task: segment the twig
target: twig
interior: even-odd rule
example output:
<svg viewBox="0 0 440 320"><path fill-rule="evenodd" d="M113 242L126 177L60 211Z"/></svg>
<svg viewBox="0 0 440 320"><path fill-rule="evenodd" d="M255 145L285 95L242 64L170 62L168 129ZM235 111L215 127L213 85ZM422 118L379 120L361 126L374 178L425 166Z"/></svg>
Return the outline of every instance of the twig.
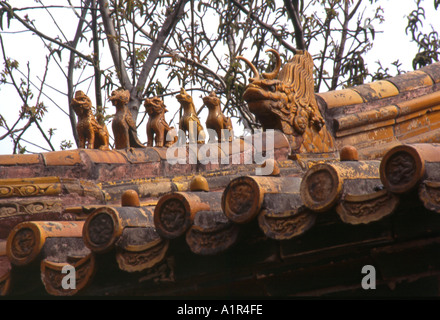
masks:
<svg viewBox="0 0 440 320"><path fill-rule="evenodd" d="M250 12L238 1L234 0L230 0L234 5L247 15L254 21L256 22L265 29L269 31L284 47L294 53L297 53L297 49L293 47L282 39L281 35L279 35L277 31L271 26L267 24L262 21L254 14Z"/></svg>
<svg viewBox="0 0 440 320"><path fill-rule="evenodd" d="M43 38L60 46L76 53L77 55L90 62L92 62L92 59L88 56L87 56L68 45L50 37L44 34L38 30L33 27L16 14L13 9L4 3L0 1L0 6L8 12L28 29L30 30L39 36Z"/></svg>

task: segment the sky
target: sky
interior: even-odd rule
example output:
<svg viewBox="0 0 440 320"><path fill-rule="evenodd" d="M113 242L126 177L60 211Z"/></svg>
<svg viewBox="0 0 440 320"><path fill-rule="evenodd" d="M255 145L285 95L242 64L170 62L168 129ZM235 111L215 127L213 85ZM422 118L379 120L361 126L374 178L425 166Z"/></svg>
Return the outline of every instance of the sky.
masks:
<svg viewBox="0 0 440 320"><path fill-rule="evenodd" d="M398 59L402 62L402 69L408 71L413 70L412 65L412 60L417 51L416 45L410 42L410 36L405 34L404 30L407 24L407 17L408 13L417 8L414 0L379 0L378 2L384 9L384 14L385 20L380 26L381 33L377 34L373 48L367 54L366 58L370 64L380 59L383 65L388 65ZM425 7L425 12L426 20L424 24L424 30L430 30L431 26L440 31L440 20L437 15L440 15L440 11L435 11L433 4L435 0L423 0Z"/></svg>
<svg viewBox="0 0 440 320"><path fill-rule="evenodd" d="M378 2L384 9L385 22L377 27L373 48L366 56L366 63L374 68L375 61L380 59L383 65L389 66L394 61L399 59L402 64L402 70L412 71L412 59L416 52L416 45L410 43L410 37L405 35L404 30L406 23L406 15L416 8L415 0L379 0ZM25 33L11 34L5 30L1 33L5 44L6 55L13 57L21 63L22 69L29 62L31 76L41 79L44 75L45 64L41 63L41 59L34 59L41 52L47 52L40 39L29 32ZM43 91L46 97L42 97L48 103L48 116L51 120L49 124L44 123L46 132L51 127L56 128L55 135L52 139L55 149L59 150L60 142L64 139L73 140L70 124L68 118L62 108L66 109L67 99L64 95L51 88L46 86ZM6 117L17 118L18 108L22 103L18 98L17 94L0 85L0 114ZM440 30L440 21L437 17L440 11L435 11L433 7L434 0L424 0L426 19L424 27L430 29L432 25L436 30ZM0 154L12 154L12 141L7 138L0 141ZM69 30L66 26L70 24L76 27L76 20L66 16L63 20L62 30ZM26 133L25 137L29 142L42 135L34 129ZM34 0L13 0L8 2L13 6L23 6L25 2L33 6ZM89 79L82 83L82 90L87 92L93 84ZM59 79L64 82L64 75L57 70L52 76L55 82ZM34 152L43 152L47 151L28 145L28 150ZM53 24L49 24L44 31L51 35L51 28L54 28ZM146 141L144 130L139 130L141 141ZM74 28L70 29L71 34L66 34L67 39L73 39ZM63 56L62 64L67 65L67 56ZM87 75L76 74L81 79L87 79ZM5 130L0 128L0 136L4 134ZM34 92L39 91L33 87ZM2 63L4 57L0 57ZM56 103L50 103L51 99ZM47 4L49 0L43 2ZM395 71L390 68L391 72Z"/></svg>

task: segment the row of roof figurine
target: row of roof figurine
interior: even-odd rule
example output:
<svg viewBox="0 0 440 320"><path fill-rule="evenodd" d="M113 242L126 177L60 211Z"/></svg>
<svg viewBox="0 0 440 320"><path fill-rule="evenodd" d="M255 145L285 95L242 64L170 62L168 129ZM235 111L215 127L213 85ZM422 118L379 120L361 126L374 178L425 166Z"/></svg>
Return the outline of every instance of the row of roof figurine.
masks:
<svg viewBox="0 0 440 320"><path fill-rule="evenodd" d="M109 99L116 108L116 112L112 120L112 128L115 142L114 149L123 149L132 147L137 148L152 147L154 143L156 147L168 147L177 142L178 136L174 128L166 122L164 114L168 111L162 99L158 97L145 98L144 105L149 116L147 127L147 145L142 144L137 137L137 127L128 108L130 94L128 90L120 89L113 91ZM78 118L76 127L79 140L79 148L110 150L109 141L109 134L105 124L98 123L92 111L92 103L89 97L82 91L77 91L70 104ZM184 110L179 123L179 133L183 133L187 135L190 143L204 143L206 136L196 112L192 97L182 88L180 92L176 97ZM218 137L226 137L230 141L233 136L231 120L221 112L220 101L214 91L202 98L209 111L205 126ZM174 137L171 141L169 136ZM227 136L224 130L229 133Z"/></svg>

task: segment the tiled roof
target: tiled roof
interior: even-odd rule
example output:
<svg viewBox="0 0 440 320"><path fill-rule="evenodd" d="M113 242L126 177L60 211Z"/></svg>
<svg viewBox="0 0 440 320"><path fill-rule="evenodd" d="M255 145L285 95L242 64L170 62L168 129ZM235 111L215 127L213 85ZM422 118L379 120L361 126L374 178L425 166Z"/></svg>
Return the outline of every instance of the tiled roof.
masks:
<svg viewBox="0 0 440 320"><path fill-rule="evenodd" d="M438 167L440 162L437 127L439 66L435 64L417 72L367 85L317 95L327 121L332 123L339 152L324 154L290 154L289 140L280 132L275 132L274 149L251 144L245 139L236 139L224 149L217 145L196 146L208 150L218 149L219 163L202 163L201 158L193 163L171 164L167 160L167 149L153 147L106 151L81 149L29 155L0 156L0 294L12 296L35 295L62 296L117 295L178 296L186 295L223 296L368 295L371 291L361 289L362 267L370 264L377 269L377 293L383 295L397 294L439 296L440 259L438 253L440 242L440 178ZM255 155L274 159L274 169L265 175L256 175ZM76 270L75 288L66 286L66 266ZM187 159L194 155L195 149L186 148Z"/></svg>
<svg viewBox="0 0 440 320"><path fill-rule="evenodd" d="M336 139L336 144L339 149L346 145L353 145L358 149L361 156L365 159L376 159L382 157L387 150L400 143L432 143L438 141L440 97L439 89L440 73L440 63L435 63L418 70L399 75L395 77L350 88L316 94L317 100L328 124Z"/></svg>
<svg viewBox="0 0 440 320"><path fill-rule="evenodd" d="M438 162L427 156L437 145L404 145L389 151L382 161L376 160L342 161L335 159L321 160L317 163L308 162L304 167L297 166L295 160L286 160L275 163L279 166L279 175L261 176L250 174L231 176L211 173L210 181L218 179L216 188L208 191L169 191L157 197L142 197L139 206L122 205L115 202L103 203L81 207L65 207L57 220L33 220L31 215L13 227L6 242L2 242L0 274L2 294L95 295L134 295L139 294L156 295L205 294L216 295L215 289L238 286L249 294L241 285L259 288L255 295L306 294L318 295L345 290L354 290L360 286L360 282L340 287L330 284L319 286L313 280L308 287L301 276L311 276L311 270L334 273L339 267L351 274L352 268L362 263L379 266L381 283L388 286L413 278L422 278L425 271L433 275L438 274L439 259L428 255L433 250L438 250L440 230L440 208L436 194L440 184L435 168ZM395 161L395 153L409 162L425 159L423 173L413 169L405 177L405 181L416 180L407 190L394 191L383 170L397 170L391 162ZM63 269L66 265L76 267L76 289L62 289ZM396 256L401 263L409 263L405 258L414 251L420 261L402 272L389 260L389 256ZM284 276L291 281L302 283L298 288L274 287ZM23 287L23 275L34 278ZM37 197L44 198L57 197L55 193ZM400 169L408 173L400 162Z"/></svg>

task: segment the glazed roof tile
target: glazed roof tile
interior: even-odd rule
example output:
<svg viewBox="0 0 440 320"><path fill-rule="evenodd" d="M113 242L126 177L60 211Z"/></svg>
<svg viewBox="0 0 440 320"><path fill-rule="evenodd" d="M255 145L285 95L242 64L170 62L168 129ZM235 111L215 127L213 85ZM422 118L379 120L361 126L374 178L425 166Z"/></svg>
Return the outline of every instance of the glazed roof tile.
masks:
<svg viewBox="0 0 440 320"><path fill-rule="evenodd" d="M335 141L339 150L346 145L354 145L358 155L338 157L339 151L322 154L291 154L289 138L279 132L275 133L273 156L277 169L265 176L256 175L254 170L262 165L247 161L246 155L264 154L271 151L266 145L254 146L244 139L234 140L226 150L216 146L220 156L238 156L240 163L214 164L199 163L172 165L167 162L167 150L163 148L136 148L108 151L82 149L34 155L0 156L0 239L0 295L46 294L51 296L92 295L223 295L235 288L234 295L278 296L283 295L323 295L360 290L359 271L367 264L378 267L378 286L382 293L406 281L440 275L440 259L436 253L440 247L440 190L438 112L440 101L437 87L440 66L436 64L416 72L358 87L318 95L326 105L326 119L334 121ZM75 289L62 287L64 266L74 267L77 275ZM210 191L191 191L191 178L203 175ZM129 190L137 194L140 202L121 202L122 195ZM25 275L33 281L22 284ZM187 157L195 150L186 149Z"/></svg>
<svg viewBox="0 0 440 320"><path fill-rule="evenodd" d="M438 175L435 145L406 145L389 151L389 155L381 161L341 161L334 159L315 164L293 176L281 168L279 176L245 176L232 179L223 189L205 192L198 191L172 192L148 201L142 200L140 207L124 207L117 203L66 209L71 213L83 210L83 215L75 215L80 220L60 221L28 221L17 224L9 236L7 245L3 242L2 264L4 272L1 279L5 294L13 290L10 286L11 276L8 267L14 270L31 267L40 269L43 289L50 295L78 295L100 292L101 286L95 283L95 273L106 269L155 280L153 288L162 294L170 291L174 282L175 290L195 276L216 274L220 271L212 266L205 270L197 268L190 271L200 261L196 256L205 257L203 261L217 264L226 254L241 255L242 251L259 243L259 254L244 255L236 258L255 263L256 278L251 282L259 283L258 278L267 286L267 281L278 281L278 276L288 271L280 269L269 277L267 267L280 268L284 261L297 261L310 267L318 265L326 256L332 259L356 250L367 250L373 259L380 257L388 275L383 280L391 281L395 275L387 263L386 251L393 255L404 239L409 251L414 250L413 232L420 237L429 228L430 234L425 240L427 246L438 246L435 236L440 233L440 207L433 193L440 189L440 179ZM402 192L395 193L393 188L383 184L383 171L390 167L395 153L400 156L424 162L424 174L417 172L405 179L416 181L415 185ZM228 192L236 186L238 181L242 192L250 192L252 183L257 183L257 191L262 197L239 198L244 208L254 202L259 203L256 213L243 220L231 220L224 210ZM194 202L192 210L188 201L179 210L177 202L173 205L173 217L161 218L168 223L185 222L182 231L170 237L160 232L161 228L153 217L160 217L156 213L163 203L170 205L172 199L190 199ZM62 267L69 264L80 270L82 276L77 281L77 290L64 289L60 286ZM18 237L26 236L30 229L38 240L28 254L24 246L17 252ZM408 215L404 209L409 197L416 197L411 206L425 212L422 218ZM405 220L417 222L421 230L411 232L409 237L402 228ZM310 237L318 234L327 242L314 244ZM321 181L319 190L309 189L316 179ZM232 269L243 272L244 265L237 261ZM334 190L334 185L340 185L338 193L325 193ZM18 253L25 256L21 261L15 257ZM184 259L181 252L186 246L187 252ZM281 253L283 260L273 259ZM94 241L100 245L96 248L90 243ZM304 197L311 190L316 194ZM428 221L429 225L424 225L420 219ZM275 292L269 284L268 292ZM80 229L72 232L70 226ZM334 200L324 200L327 195ZM239 277L233 281L242 283ZM204 292L198 286L196 292ZM113 259L113 264L104 262ZM69 249L60 251L61 246Z"/></svg>

